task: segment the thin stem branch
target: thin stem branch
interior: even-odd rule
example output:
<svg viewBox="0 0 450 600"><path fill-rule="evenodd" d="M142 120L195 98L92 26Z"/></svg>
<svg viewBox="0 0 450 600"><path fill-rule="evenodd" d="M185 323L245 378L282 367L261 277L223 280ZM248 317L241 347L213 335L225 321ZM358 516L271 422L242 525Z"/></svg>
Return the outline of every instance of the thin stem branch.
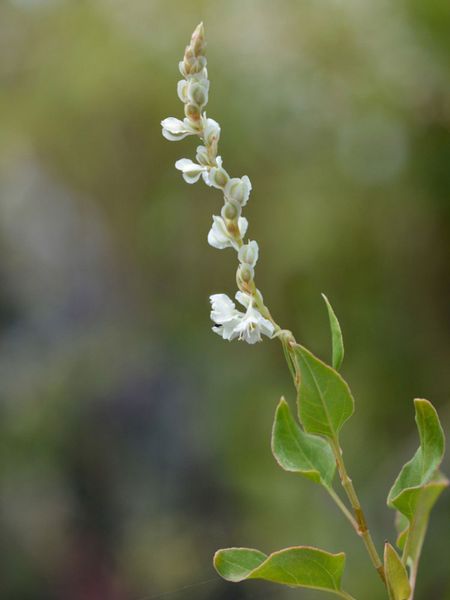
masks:
<svg viewBox="0 0 450 600"><path fill-rule="evenodd" d="M358 534L358 524L349 510L333 488L327 486L327 490L330 496L348 520Z"/></svg>
<svg viewBox="0 0 450 600"><path fill-rule="evenodd" d="M386 580L384 571L384 567L376 548L368 528L366 519L356 492L352 482L347 472L343 458L340 446L337 440L330 440L331 447L335 456L337 466L343 488L347 495L353 510L357 526L356 531L363 541L367 550L373 565L377 571L384 584L386 584Z"/></svg>

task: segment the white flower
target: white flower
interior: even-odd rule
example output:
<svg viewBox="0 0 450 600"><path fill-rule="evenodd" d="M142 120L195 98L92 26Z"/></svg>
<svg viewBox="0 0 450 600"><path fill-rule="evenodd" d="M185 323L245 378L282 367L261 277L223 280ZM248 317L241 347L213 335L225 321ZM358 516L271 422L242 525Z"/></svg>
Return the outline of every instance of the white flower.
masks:
<svg viewBox="0 0 450 600"><path fill-rule="evenodd" d="M213 216L213 223L208 235L208 243L215 248L222 249L229 247L234 247L238 252L239 246L235 238L228 230L225 222L223 218L218 216ZM248 227L248 223L247 219L243 217L239 217L238 222L239 233L241 238L244 237Z"/></svg>
<svg viewBox="0 0 450 600"><path fill-rule="evenodd" d="M173 117L168 117L161 122L162 128L162 135L170 141L177 141L183 139L189 135L197 135L199 132L186 117L183 121L182 121Z"/></svg>
<svg viewBox="0 0 450 600"><path fill-rule="evenodd" d="M182 172L184 180L188 183L192 184L198 181L201 175L205 178L207 175L208 168L204 166L195 163L189 159L184 158L179 160L175 162L175 167Z"/></svg>
<svg viewBox="0 0 450 600"><path fill-rule="evenodd" d="M211 168L209 173L208 180L210 185L218 189L223 189L226 185L229 180L229 175L222 166L222 160L220 156L216 156L216 166Z"/></svg>
<svg viewBox="0 0 450 600"><path fill-rule="evenodd" d="M256 241L250 241L246 244L245 244L239 249L238 256L240 262L250 265L251 267L255 267L259 254L259 249L258 245Z"/></svg>
<svg viewBox="0 0 450 600"><path fill-rule="evenodd" d="M261 334L271 338L274 332L274 326L269 320L264 318L258 310L253 305L252 298L247 294L241 292L237 292L236 299L247 308L246 312L235 327L233 331L231 339L234 339L236 333L241 341L243 340L250 344L262 341Z"/></svg>
<svg viewBox="0 0 450 600"><path fill-rule="evenodd" d="M246 205L249 198L250 193L252 186L250 180L247 175L240 178L234 178L230 179L226 185L224 190L225 196L233 201L238 203L242 206Z"/></svg>
<svg viewBox="0 0 450 600"><path fill-rule="evenodd" d="M271 322L264 318L258 310L253 305L252 297L241 292L237 292L236 299L247 309L245 313L237 310L232 300L225 294L216 294L209 297L212 305L211 318L215 325L212 330L223 337L223 339L230 340L237 338L251 344L262 341L261 334L272 337L274 331L274 327Z"/></svg>
<svg viewBox="0 0 450 600"><path fill-rule="evenodd" d="M203 119L203 139L206 145L211 145L215 142L218 142L220 135L220 130L221 132L220 126L216 121L210 118L206 118L206 114Z"/></svg>
<svg viewBox="0 0 450 600"><path fill-rule="evenodd" d="M210 296L210 300L212 308L211 313L211 319L215 324L212 329L216 333L222 336L223 339L230 340L238 336L238 333L235 333L235 329L243 315L240 311L236 310L235 305L231 299L225 294L215 294Z"/></svg>

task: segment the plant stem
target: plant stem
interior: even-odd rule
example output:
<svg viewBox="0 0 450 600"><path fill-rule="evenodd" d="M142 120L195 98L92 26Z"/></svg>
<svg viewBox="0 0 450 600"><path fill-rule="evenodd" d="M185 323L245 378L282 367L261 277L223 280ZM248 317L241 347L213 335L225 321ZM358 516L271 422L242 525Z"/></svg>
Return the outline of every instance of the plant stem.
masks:
<svg viewBox="0 0 450 600"><path fill-rule="evenodd" d="M362 539L374 567L385 585L387 586L384 567L376 548L367 525L367 522L354 486L347 472L343 458L341 448L337 436L333 439L328 439L335 457L337 467L340 477L342 486L350 502L354 514L354 518L350 512L334 490L329 487L328 491L333 499L349 521L356 532ZM289 359L289 348L297 344L291 331L282 329L277 325L278 332L289 367L294 379L294 384L298 392L301 378L300 371L295 362L291 363Z"/></svg>
<svg viewBox="0 0 450 600"><path fill-rule="evenodd" d="M345 598L347 600L357 600L347 592L345 591L341 591L340 593L341 597Z"/></svg>
<svg viewBox="0 0 450 600"><path fill-rule="evenodd" d="M338 440L330 440L330 444L334 453L338 470L343 488L347 495L353 510L357 527L356 528L357 533L362 539L365 545L373 565L377 571L382 581L386 584L386 580L383 565L375 546L367 525L367 522L358 497L352 482L347 472Z"/></svg>
<svg viewBox="0 0 450 600"><path fill-rule="evenodd" d="M326 489L333 500L348 520L358 534L358 524L349 510L333 488L327 487Z"/></svg>

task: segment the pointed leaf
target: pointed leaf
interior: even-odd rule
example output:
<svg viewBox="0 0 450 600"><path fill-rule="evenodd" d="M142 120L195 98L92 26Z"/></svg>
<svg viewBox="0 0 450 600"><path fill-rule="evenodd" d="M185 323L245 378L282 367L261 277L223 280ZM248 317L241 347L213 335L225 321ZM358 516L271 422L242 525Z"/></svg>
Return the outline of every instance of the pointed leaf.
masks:
<svg viewBox="0 0 450 600"><path fill-rule="evenodd" d="M299 418L306 432L322 435L335 440L343 424L354 413L354 401L348 386L342 377L333 369L320 360L304 347L298 345L293 349L301 375L298 397Z"/></svg>
<svg viewBox="0 0 450 600"><path fill-rule="evenodd" d="M239 582L245 580L251 573L254 570L262 564L269 557L258 550L245 548L230 548L228 549L218 550L214 556L214 566L221 577L228 581L235 582Z"/></svg>
<svg viewBox="0 0 450 600"><path fill-rule="evenodd" d="M405 464L390 491L388 498L388 505L398 510L410 520L414 514L416 504L420 494L420 489L432 479L443 458L445 443L444 436L437 412L429 401L422 399L415 399L416 419L420 440L420 446L411 460Z"/></svg>
<svg viewBox="0 0 450 600"><path fill-rule="evenodd" d="M261 579L294 587L303 587L326 591L349 598L342 589L341 584L342 575L345 565L345 553L333 554L315 548L300 546L285 549L267 556L256 550L241 548L234 548L219 550L214 557L214 565L218 573L226 580L236 582L251 579Z"/></svg>
<svg viewBox="0 0 450 600"><path fill-rule="evenodd" d="M432 480L421 488L416 501L414 514L407 528L403 533L399 535L398 542L399 547L403 549L406 557L412 560L414 565L418 562L425 537L431 511L439 496L450 483L445 476L438 472Z"/></svg>
<svg viewBox="0 0 450 600"><path fill-rule="evenodd" d="M344 357L344 348L342 332L339 322L333 309L326 295L322 293L322 296L326 304L329 318L332 340L332 365L335 370L339 370Z"/></svg>
<svg viewBox="0 0 450 600"><path fill-rule="evenodd" d="M388 543L386 543L384 553L384 563L386 578L392 600L409 600L412 591L409 581L407 571L400 558L392 546Z"/></svg>
<svg viewBox="0 0 450 600"><path fill-rule="evenodd" d="M437 413L431 403L422 399L415 399L416 419L420 440L420 446L411 460L405 464L389 493L388 500L388 505L398 511L396 523L399 533L397 544L403 551L403 560L408 562L413 570L416 571L428 524L430 512L442 491L449 485L448 480L438 470L444 454L445 444L444 436Z"/></svg>
<svg viewBox="0 0 450 600"><path fill-rule="evenodd" d="M336 467L334 455L327 441L320 437L304 432L295 420L285 399L282 397L276 411L272 434L272 452L279 465L285 470L298 473L310 479L327 487L331 485Z"/></svg>

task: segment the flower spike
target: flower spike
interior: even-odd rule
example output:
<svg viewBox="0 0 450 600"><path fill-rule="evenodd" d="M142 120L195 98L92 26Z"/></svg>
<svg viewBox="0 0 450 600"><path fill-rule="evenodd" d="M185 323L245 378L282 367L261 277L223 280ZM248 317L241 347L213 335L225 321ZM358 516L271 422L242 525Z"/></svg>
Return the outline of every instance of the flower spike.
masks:
<svg viewBox="0 0 450 600"><path fill-rule="evenodd" d="M161 122L163 136L170 141L177 141L191 135L197 135L202 143L197 147L196 162L184 157L176 161L175 166L181 173L186 183L193 184L202 179L207 185L222 191L224 203L219 216L215 215L208 236L208 244L216 249L234 248L238 254L239 265L236 278L239 289L237 299L247 308L245 313L238 311L232 301L225 294L215 294L211 296L212 309L211 318L215 325L212 329L226 340L239 339L252 344L262 339L261 334L271 337L279 330L262 301L262 296L254 284L255 267L259 252L257 241L244 241L249 222L241 214L249 199L252 187L249 177L245 175L241 177L231 177L224 168L222 159L218 154L218 147L221 131L220 125L213 119L206 116L205 108L208 101L210 84L208 76L205 52L206 47L204 27L201 22L194 31L191 40L179 65L179 70L184 78L177 83L177 94L184 106L185 118L181 120L174 117L168 117Z"/></svg>

